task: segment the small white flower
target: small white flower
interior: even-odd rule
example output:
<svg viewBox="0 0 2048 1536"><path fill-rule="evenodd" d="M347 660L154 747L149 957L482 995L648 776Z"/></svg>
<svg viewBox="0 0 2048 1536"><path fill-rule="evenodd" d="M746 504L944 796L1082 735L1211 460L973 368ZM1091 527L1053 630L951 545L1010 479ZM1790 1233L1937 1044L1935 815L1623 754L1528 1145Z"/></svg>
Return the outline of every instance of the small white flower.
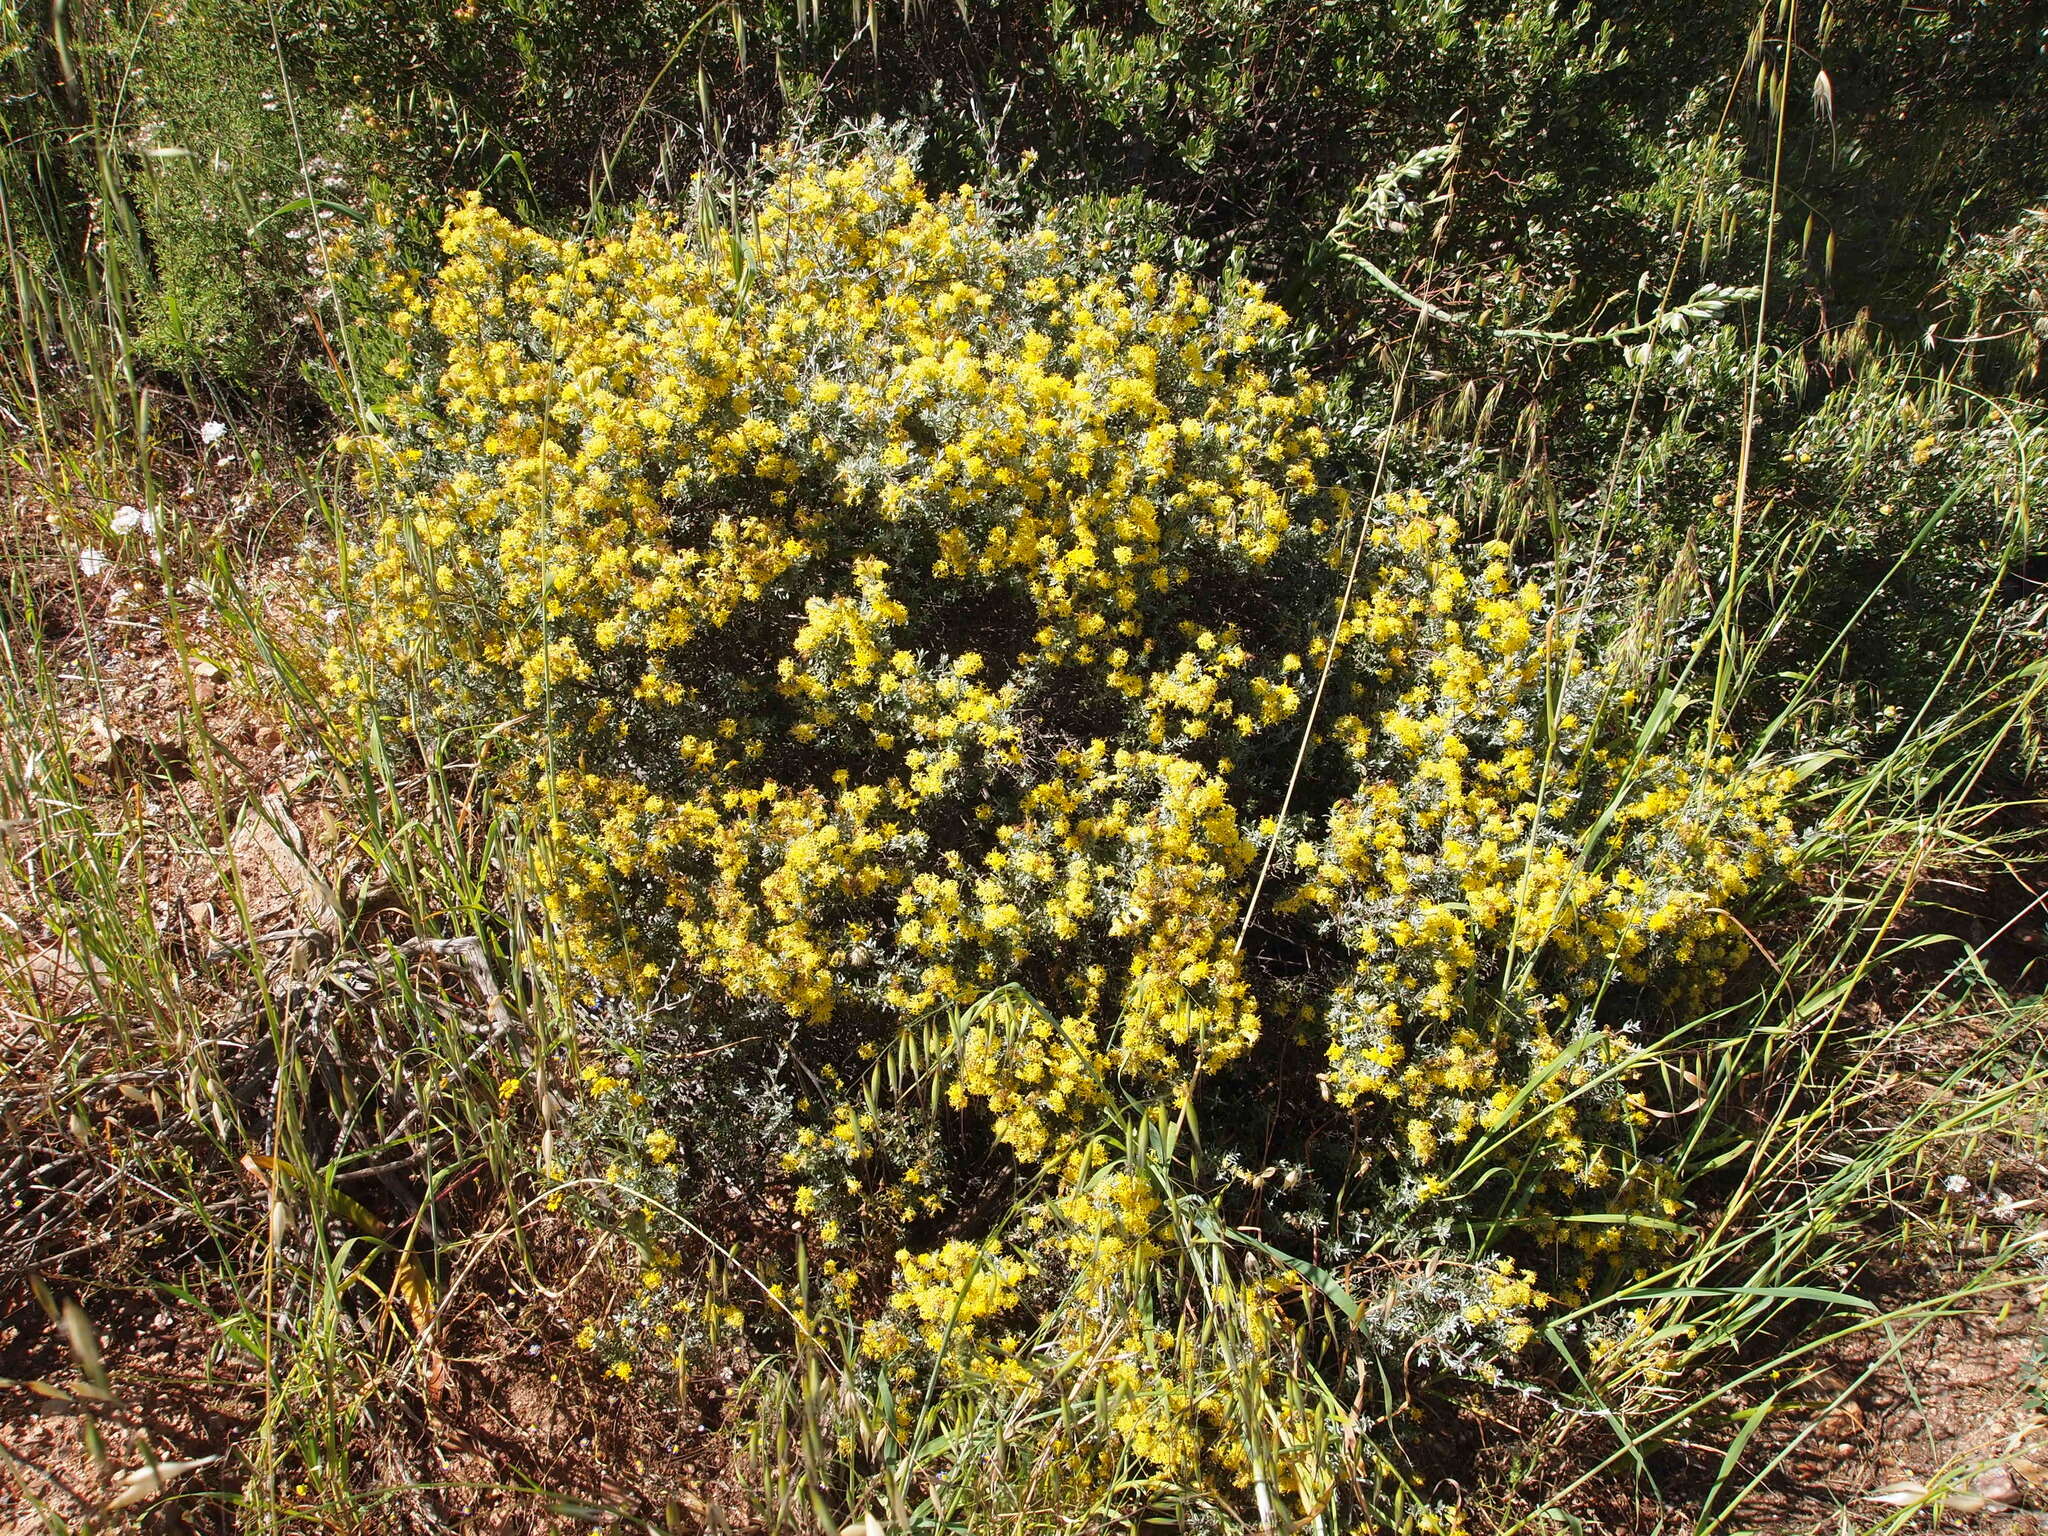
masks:
<svg viewBox="0 0 2048 1536"><path fill-rule="evenodd" d="M1971 1187L1971 1181L1966 1177L1959 1174L1952 1174L1943 1180L1943 1188L1953 1194L1959 1194L1968 1191Z"/></svg>
<svg viewBox="0 0 2048 1536"><path fill-rule="evenodd" d="M228 429L225 423L210 419L199 428L202 445L210 447L219 442L227 433Z"/></svg>
<svg viewBox="0 0 2048 1536"><path fill-rule="evenodd" d="M80 551L78 558L79 567L83 575L89 578L97 578L112 566L112 561L105 553L96 548L85 548Z"/></svg>
<svg viewBox="0 0 2048 1536"><path fill-rule="evenodd" d="M332 607L325 610L323 616L325 623L331 627L339 623L344 616L344 610L339 607Z"/></svg>
<svg viewBox="0 0 2048 1536"><path fill-rule="evenodd" d="M110 531L120 537L126 537L138 532L153 535L156 528L156 519L152 512L129 505L122 505L110 521Z"/></svg>

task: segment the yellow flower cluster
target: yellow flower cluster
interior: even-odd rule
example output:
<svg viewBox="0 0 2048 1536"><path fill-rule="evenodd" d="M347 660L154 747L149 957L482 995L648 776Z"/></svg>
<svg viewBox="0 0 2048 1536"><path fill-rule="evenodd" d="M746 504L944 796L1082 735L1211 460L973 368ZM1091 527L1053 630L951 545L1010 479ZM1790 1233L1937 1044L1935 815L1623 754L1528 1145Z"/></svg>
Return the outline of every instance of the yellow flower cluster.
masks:
<svg viewBox="0 0 2048 1536"><path fill-rule="evenodd" d="M1527 1320L1531 1313L1549 1304L1552 1299L1538 1288L1535 1275L1527 1270L1518 1270L1510 1260L1501 1257L1482 1271L1483 1294L1468 1302L1463 1311L1464 1322L1476 1328L1504 1324L1506 1346L1513 1351L1525 1346L1534 1335L1534 1326Z"/></svg>
<svg viewBox="0 0 2048 1536"><path fill-rule="evenodd" d="M985 1252L980 1245L955 1239L928 1254L899 1253L900 1285L890 1299L891 1310L908 1315L919 1340L931 1352L943 1351L952 1340L972 1340L978 1324L1016 1308L1020 1287L1030 1272L1024 1261L1011 1255Z"/></svg>
<svg viewBox="0 0 2048 1536"><path fill-rule="evenodd" d="M1795 779L1788 771L1741 769L1733 758L1633 751L1609 717L1635 700L1586 659L1532 584L1515 585L1502 544L1464 557L1455 523L1400 495L1389 499L1398 518L1369 532L1381 560L1338 640L1358 650L1347 710L1331 722L1357 787L1289 850L1296 878L1277 909L1313 918L1351 960L1325 1003L1329 1086L1342 1104L1378 1098L1402 1112L1401 1139L1415 1165L1504 1122L1524 1084L1536 1081L1562 1173L1596 1187L1613 1172L1578 1136L1579 1111L1569 1102L1615 1054L1611 1039L1566 1057L1573 1010L1614 979L1640 987L1664 969L1708 990L1720 982L1741 934L1728 909L1788 859L1796 841L1783 805Z"/></svg>
<svg viewBox="0 0 2048 1536"><path fill-rule="evenodd" d="M862 1353L888 1374L898 1395L913 1396L934 1380L943 1391L1002 1392L1017 1406L1089 1398L1104 1406L1097 1427L1063 1461L1064 1475L1078 1483L1100 1477L1106 1450L1164 1485L1248 1489L1261 1477L1279 1492L1312 1505L1327 1486L1328 1468L1302 1449L1313 1444L1301 1403L1290 1400L1285 1386L1303 1340L1287 1306L1300 1284L1290 1272L1210 1283L1203 1300L1204 1329L1179 1326L1188 1254L1152 1179L1102 1154L1097 1150L1070 1159L1063 1190L980 1243L951 1241L930 1252L897 1255L897 1284L884 1310L862 1332ZM1261 1421L1257 1442L1282 1447L1257 1463L1243 1422L1248 1412Z"/></svg>

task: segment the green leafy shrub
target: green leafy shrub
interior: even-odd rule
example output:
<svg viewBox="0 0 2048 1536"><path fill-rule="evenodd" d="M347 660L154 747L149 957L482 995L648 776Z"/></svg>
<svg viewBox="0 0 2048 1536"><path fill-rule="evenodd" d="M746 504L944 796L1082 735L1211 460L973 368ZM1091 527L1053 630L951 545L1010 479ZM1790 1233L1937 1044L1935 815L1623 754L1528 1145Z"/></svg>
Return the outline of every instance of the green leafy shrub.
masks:
<svg viewBox="0 0 2048 1536"><path fill-rule="evenodd" d="M2048 488L2048 421L2025 401L1993 403L1946 378L1930 377L1894 358L1880 354L1802 418L1768 473L1756 531L1792 551L1785 574L1800 587L1779 652L1792 664L1814 665L1857 696L1866 721L1885 713L1896 726L1920 715L1936 695L1981 684L2032 653L2028 619L2038 626L2038 598L2026 576L2046 543L2026 512Z"/></svg>
<svg viewBox="0 0 2048 1536"><path fill-rule="evenodd" d="M323 102L294 99L267 46L259 11L216 3L183 7L144 31L133 69L133 197L150 260L150 281L138 339L146 360L165 369L245 387L283 377L318 345L304 317L308 298L326 284L318 230L352 180L335 154L333 123Z"/></svg>
<svg viewBox="0 0 2048 1536"><path fill-rule="evenodd" d="M1992 383L2007 383L2016 392L2038 396L2043 376L2043 343L2048 340L2048 208L2032 208L2007 229L1981 235L1964 246L1943 277L1951 308L1950 322L1958 334L1944 338L1973 357Z"/></svg>

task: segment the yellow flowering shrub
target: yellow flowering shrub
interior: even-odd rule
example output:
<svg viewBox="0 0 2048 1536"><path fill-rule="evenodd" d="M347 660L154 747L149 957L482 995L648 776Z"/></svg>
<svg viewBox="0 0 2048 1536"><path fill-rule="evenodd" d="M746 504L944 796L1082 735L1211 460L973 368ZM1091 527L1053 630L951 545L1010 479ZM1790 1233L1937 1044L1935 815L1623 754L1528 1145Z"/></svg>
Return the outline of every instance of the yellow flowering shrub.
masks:
<svg viewBox="0 0 2048 1536"><path fill-rule="evenodd" d="M1049 224L1012 233L974 190L931 198L902 155L877 142L843 160L791 150L776 158L736 240L648 211L608 237L561 241L515 225L474 198L447 217L439 272L388 283L407 350L387 427L354 443L383 516L359 567L371 654L430 683L437 709L499 725L533 782L549 903L576 966L624 991L679 973L750 1009L871 1036L903 1017L1020 981L1048 1007L1030 1029L970 1042L960 1079L1020 1155L1043 1158L1109 1075L1166 1081L1244 1057L1272 1005L1236 939L1265 837L1283 837L1271 913L1313 937L1328 989L1309 998L1338 1100L1400 1105L1416 1160L1472 1129L1558 1032L1541 1011L1614 963L1630 978L1719 965L1733 902L1787 845L1778 781L1721 759L1619 757L1601 678L1498 546L1468 558L1450 520L1399 494L1366 508L1326 481L1317 387L1262 365L1285 317L1246 283L1214 293L1151 267L1099 272ZM1308 694L1331 662L1314 814L1271 826ZM1508 956L1522 958L1523 1038L1493 1039L1458 1026L1464 1001ZM1327 633L1353 538L1367 539L1365 585L1334 638Z"/></svg>
<svg viewBox="0 0 2048 1536"><path fill-rule="evenodd" d="M1456 1197L1463 1150L1505 1135L1532 1191L1665 1225L1676 1209L1635 1139L1649 1118L1609 1011L1712 990L1739 954L1733 909L1791 854L1787 773L1746 764L1719 734L1647 728L1626 679L1582 640L1582 622L1415 494L1349 495L1320 423L1330 404L1312 381L1276 368L1286 320L1250 283L1210 288L1142 264L1117 271L1050 221L1019 229L975 189L933 197L886 138L845 153L779 151L731 229L644 210L609 234L562 240L520 227L473 198L447 216L439 271L385 279L402 353L382 421L352 445L377 518L353 565L367 665L337 654L333 677L365 702L483 731L535 816L538 876L563 958L596 997L675 996L736 1039L785 1038L849 1071L938 1009L963 1019L938 1083L1049 1190L1022 1223L963 1237L938 1132L910 1129L826 1064L776 1155L798 1229L825 1260L815 1305L859 1322L864 1358L911 1398L923 1381L1056 1394L1083 1369L1123 1450L1162 1475L1315 1491L1325 1462L1254 1467L1221 1429L1256 1399L1271 1425L1290 1423L1298 1276L1217 1272L1202 1283L1217 1326L1191 1339L1148 1269L1192 1249L1147 1177L1104 1167L1101 1139L1133 1103L1187 1107L1212 1083L1254 1100L1269 1065L1350 1124L1339 1178L1377 1189L1386 1218ZM1380 1310L1461 1371L1526 1343L1534 1315L1620 1249L1622 1224L1567 1224L1532 1206L1519 1229L1581 1254L1580 1273L1538 1275L1518 1252ZM632 1130L636 1176L680 1183L694 1155L689 1125ZM1066 1476L1102 1473L1101 1446L1080 1435Z"/></svg>

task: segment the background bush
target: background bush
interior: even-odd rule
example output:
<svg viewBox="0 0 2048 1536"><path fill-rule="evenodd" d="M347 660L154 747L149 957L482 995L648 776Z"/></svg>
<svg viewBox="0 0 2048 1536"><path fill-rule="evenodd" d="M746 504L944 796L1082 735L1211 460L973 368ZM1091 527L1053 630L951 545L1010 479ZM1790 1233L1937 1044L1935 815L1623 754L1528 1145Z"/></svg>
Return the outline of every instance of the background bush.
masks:
<svg viewBox="0 0 2048 1536"><path fill-rule="evenodd" d="M480 187L530 225L560 234L640 192L679 198L700 168L728 181L791 123L903 118L920 126L920 172L938 184L1002 184L1027 212L1062 209L1069 228L1211 278L1242 271L1297 318L1289 341L1365 422L1392 422L1394 480L1429 492L1469 526L1523 538L1644 544L1639 560L1723 569L1734 524L1726 493L1752 394L1758 406L1749 457L1759 499L1831 519L1841 497L1771 484L1781 463L1826 472L1826 452L1792 440L1807 412L1872 366L1894 381L2029 364L2025 207L2039 191L2027 149L2048 117L2040 31L2014 6L1831 6L1785 43L1740 6L1325 5L1300 0L884 8L886 14L792 5L408 6L189 0L179 5L94 7L62 36L15 14L16 150L38 165L40 221L20 220L60 268L111 238L122 259L133 360L267 393L329 363L343 320L304 238L312 222L387 212L416 261L428 251L446 187ZM1900 635L1897 653L1954 651L1959 634ZM104 119L107 152L82 158L82 125ZM2038 537L1988 541L2024 560Z"/></svg>

